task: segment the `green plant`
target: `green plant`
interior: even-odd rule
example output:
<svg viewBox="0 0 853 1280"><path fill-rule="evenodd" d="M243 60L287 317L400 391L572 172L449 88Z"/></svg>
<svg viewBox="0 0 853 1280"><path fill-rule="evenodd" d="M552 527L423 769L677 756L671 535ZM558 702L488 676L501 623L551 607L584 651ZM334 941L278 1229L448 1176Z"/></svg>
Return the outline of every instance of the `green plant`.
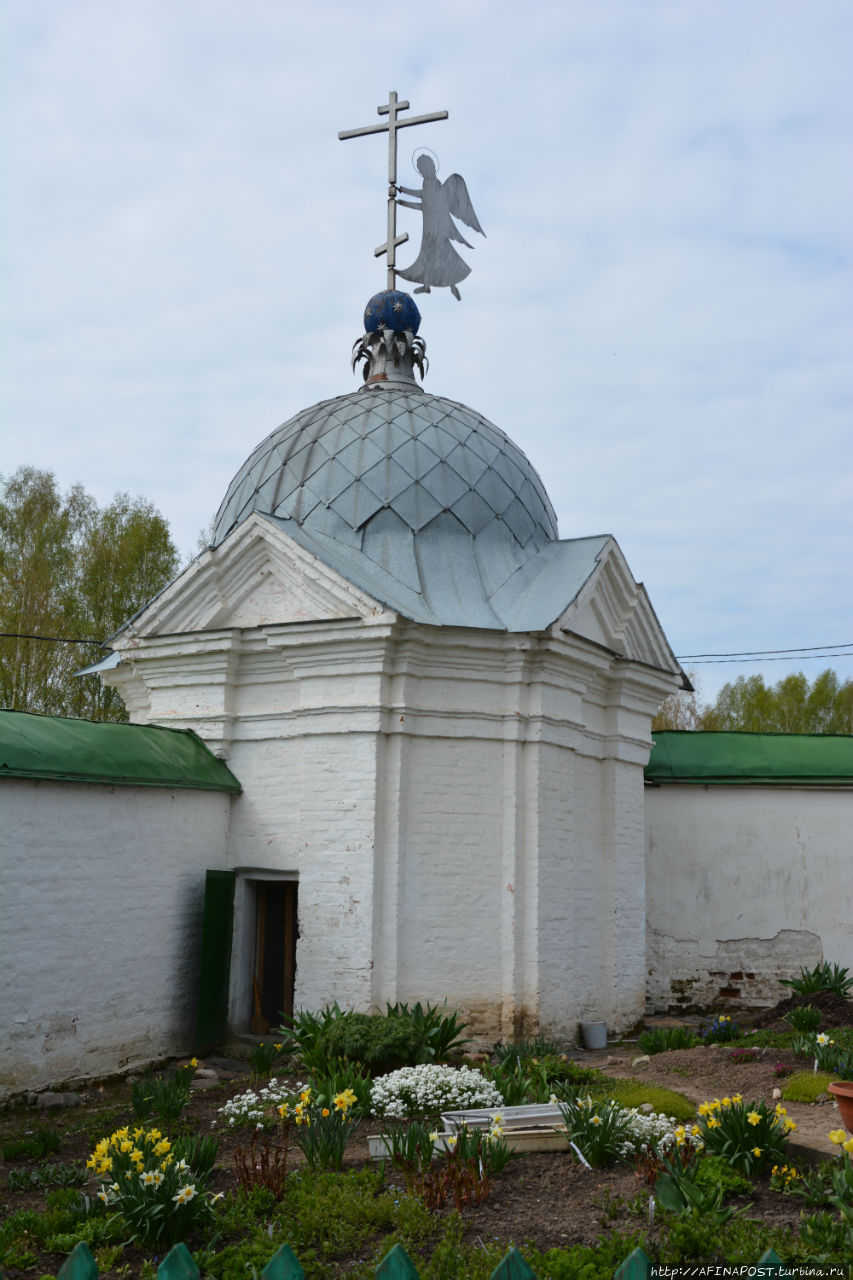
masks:
<svg viewBox="0 0 853 1280"><path fill-rule="evenodd" d="M818 1096L826 1091L832 1078L829 1074L811 1072L797 1072L789 1076L782 1087L782 1097L784 1101L807 1103L815 1103Z"/></svg>
<svg viewBox="0 0 853 1280"><path fill-rule="evenodd" d="M543 1098L531 1098L531 1093L534 1089L534 1083L520 1062L514 1059L509 1058L495 1064L484 1064L482 1071L484 1076L491 1081L499 1092L505 1106L517 1106L529 1101L547 1101L547 1096ZM547 1092L550 1096L550 1087Z"/></svg>
<svg viewBox="0 0 853 1280"><path fill-rule="evenodd" d="M57 1163L30 1169L10 1170L8 1176L8 1190L14 1191L38 1190L53 1187L62 1188L79 1187L85 1184L86 1178L85 1171L77 1164Z"/></svg>
<svg viewBox="0 0 853 1280"><path fill-rule="evenodd" d="M469 1024L460 1020L457 1010L448 1011L446 1002L441 1006L428 1003L425 1010L419 1000L410 1008L406 1003L386 1004L387 1017L408 1020L422 1038L425 1058L431 1061L441 1061L459 1052L469 1041L460 1035Z"/></svg>
<svg viewBox="0 0 853 1280"><path fill-rule="evenodd" d="M785 1108L778 1104L772 1112L764 1102L744 1103L739 1094L702 1103L699 1109L699 1123L700 1135L708 1152L724 1157L736 1170L749 1175L760 1173L772 1164L782 1162L790 1133L797 1127L787 1116Z"/></svg>
<svg viewBox="0 0 853 1280"><path fill-rule="evenodd" d="M374 1075L382 1075L406 1065L413 1065L421 1060L426 1050L425 1032L415 1027L410 1020L397 1016L390 1017L353 1012L348 1012L334 1020L323 1034L320 1043L324 1051L327 1063L342 1060L361 1063Z"/></svg>
<svg viewBox="0 0 853 1280"><path fill-rule="evenodd" d="M403 1127L397 1125L382 1136L391 1162L402 1173L408 1192L419 1197L429 1210L441 1209L450 1194L458 1212L468 1205L483 1203L489 1194L492 1177L503 1169L513 1155L503 1138L503 1131L497 1116L489 1131L471 1130L464 1126L452 1135L444 1137L442 1151L438 1146L439 1135L416 1123Z"/></svg>
<svg viewBox="0 0 853 1280"><path fill-rule="evenodd" d="M614 1101L593 1101L590 1096L561 1104L559 1108L570 1139L591 1167L600 1167L625 1158L625 1147L629 1140L630 1120L626 1112Z"/></svg>
<svg viewBox="0 0 853 1280"><path fill-rule="evenodd" d="M171 1149L176 1161L183 1161L199 1174L210 1172L214 1167L220 1141L214 1136L209 1134L194 1134L186 1136L175 1137Z"/></svg>
<svg viewBox="0 0 853 1280"><path fill-rule="evenodd" d="M285 1051L298 1057L308 1071L322 1073L328 1068L327 1054L324 1043L324 1036L336 1020L343 1015L338 1003L334 1002L315 1013L308 1010L300 1010L277 1030Z"/></svg>
<svg viewBox="0 0 853 1280"><path fill-rule="evenodd" d="M681 1146L675 1154L660 1156L663 1168L655 1184L655 1198L662 1208L676 1214L691 1213L711 1220L719 1228L734 1215L735 1209L723 1206L723 1189L720 1183L700 1184L697 1179L699 1159L692 1151L684 1157L685 1148Z"/></svg>
<svg viewBox="0 0 853 1280"><path fill-rule="evenodd" d="M283 1041L279 1042L260 1041L252 1044L249 1054L249 1061L253 1083L260 1083L270 1078L274 1064L281 1058L284 1046Z"/></svg>
<svg viewBox="0 0 853 1280"><path fill-rule="evenodd" d="M784 1019L788 1022L793 1030L800 1033L811 1033L816 1032L822 1021L822 1015L819 1009L810 1004L794 1007L784 1015Z"/></svg>
<svg viewBox="0 0 853 1280"><path fill-rule="evenodd" d="M125 1127L98 1142L86 1165L102 1181L96 1198L113 1211L113 1220L120 1219L128 1230L129 1238L144 1245L169 1246L187 1238L211 1221L216 1198L206 1191L207 1174L195 1172L183 1159L176 1160L169 1140L157 1129L147 1129L141 1126L131 1130Z"/></svg>
<svg viewBox="0 0 853 1280"><path fill-rule="evenodd" d="M836 964L831 965L825 961L811 970L801 968L799 978L780 980L780 984L789 987L799 995L809 995L828 990L846 999L853 988L853 977L849 976L847 967L841 968Z"/></svg>
<svg viewBox="0 0 853 1280"><path fill-rule="evenodd" d="M193 1059L186 1066L170 1071L164 1078L147 1074L131 1085L131 1103L135 1118L139 1121L147 1121L154 1112L163 1123L174 1123L185 1109L189 1101L197 1060Z"/></svg>
<svg viewBox="0 0 853 1280"><path fill-rule="evenodd" d="M692 1048L700 1042L698 1038L688 1027L662 1027L651 1028L641 1033L638 1038L638 1045L645 1054L654 1055L662 1052Z"/></svg>
<svg viewBox="0 0 853 1280"><path fill-rule="evenodd" d="M285 1103L280 1106L279 1113L285 1127L292 1121L295 1126L294 1138L311 1169L340 1169L348 1141L359 1126L360 1119L354 1105L357 1101L354 1091L347 1089L338 1094L326 1105L319 1101L312 1101L310 1088L303 1090L298 1101L292 1107Z"/></svg>
<svg viewBox="0 0 853 1280"><path fill-rule="evenodd" d="M544 1036L539 1036L529 1039L524 1039L505 1045L497 1047L495 1052L499 1062L503 1063L509 1059L513 1059L520 1064L524 1059L534 1058L555 1057L560 1056L560 1048L556 1041Z"/></svg>
<svg viewBox="0 0 853 1280"><path fill-rule="evenodd" d="M813 1167L803 1167L796 1179L788 1179L786 1190L803 1198L810 1209L823 1209L829 1202L829 1197L832 1192L832 1166L828 1160Z"/></svg>
<svg viewBox="0 0 853 1280"><path fill-rule="evenodd" d="M55 1153L61 1145L61 1135L55 1130L47 1128L29 1133L4 1145L2 1149L3 1159L10 1161L28 1159L38 1160L47 1154Z"/></svg>

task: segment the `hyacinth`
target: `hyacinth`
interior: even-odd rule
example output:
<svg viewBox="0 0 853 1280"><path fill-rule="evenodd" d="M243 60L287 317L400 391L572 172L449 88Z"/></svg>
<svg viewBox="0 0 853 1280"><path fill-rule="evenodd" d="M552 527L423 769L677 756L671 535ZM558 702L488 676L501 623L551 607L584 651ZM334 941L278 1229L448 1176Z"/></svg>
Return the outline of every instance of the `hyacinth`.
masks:
<svg viewBox="0 0 853 1280"><path fill-rule="evenodd" d="M371 1092L371 1110L374 1115L395 1118L417 1115L437 1114L443 1111L503 1106L503 1098L495 1086L476 1069L427 1064L414 1067L405 1067L374 1080Z"/></svg>

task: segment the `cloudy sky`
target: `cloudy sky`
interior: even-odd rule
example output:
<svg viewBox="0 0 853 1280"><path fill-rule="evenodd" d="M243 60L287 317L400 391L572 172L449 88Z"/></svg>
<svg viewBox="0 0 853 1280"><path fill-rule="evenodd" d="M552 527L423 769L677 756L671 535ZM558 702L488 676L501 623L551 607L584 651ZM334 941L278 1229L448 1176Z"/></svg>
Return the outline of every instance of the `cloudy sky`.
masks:
<svg viewBox="0 0 853 1280"><path fill-rule="evenodd" d="M441 175L462 172L487 238L476 236L460 304L440 289L421 302L430 366L426 389L470 404L509 433L542 474L565 537L614 533L679 655L848 645L847 657L694 666L709 698L727 678L759 671L774 681L791 669L852 675L853 385L853 7L848 0L544 0L357 6L349 0L0 0L2 173L0 385L4 475L25 463L53 470L63 488L79 481L103 503L122 489L154 501L188 557L250 448L303 406L359 386L347 363L366 300L385 283L372 249L385 238L386 137L338 141L338 130L372 124L392 88L420 115L447 108L450 120L400 134L400 181L416 186L412 152L427 146L439 156ZM400 211L414 244L398 251L403 266L418 246L418 215Z"/></svg>

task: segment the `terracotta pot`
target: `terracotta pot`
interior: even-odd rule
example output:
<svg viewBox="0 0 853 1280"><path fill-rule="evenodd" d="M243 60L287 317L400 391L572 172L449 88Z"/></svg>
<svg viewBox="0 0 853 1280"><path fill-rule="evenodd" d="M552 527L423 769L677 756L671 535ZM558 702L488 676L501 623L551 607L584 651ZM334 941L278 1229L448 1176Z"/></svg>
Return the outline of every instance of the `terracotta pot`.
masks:
<svg viewBox="0 0 853 1280"><path fill-rule="evenodd" d="M853 1133L853 1081L839 1081L829 1083L828 1089L834 1096L839 1108L841 1119L848 1131Z"/></svg>

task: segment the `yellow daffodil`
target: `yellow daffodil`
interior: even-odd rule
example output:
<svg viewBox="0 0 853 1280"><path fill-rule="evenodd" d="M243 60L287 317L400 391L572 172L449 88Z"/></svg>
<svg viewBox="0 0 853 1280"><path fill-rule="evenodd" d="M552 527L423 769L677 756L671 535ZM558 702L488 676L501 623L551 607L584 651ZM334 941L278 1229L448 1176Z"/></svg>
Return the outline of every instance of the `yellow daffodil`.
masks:
<svg viewBox="0 0 853 1280"><path fill-rule="evenodd" d="M300 1103L309 1103L311 1096L311 1091L310 1086L301 1091L300 1096Z"/></svg>
<svg viewBox="0 0 853 1280"><path fill-rule="evenodd" d="M762 1153L762 1149L758 1147L754 1147L752 1150L752 1154L757 1158L760 1158Z"/></svg>
<svg viewBox="0 0 853 1280"><path fill-rule="evenodd" d="M730 1108L732 1100L728 1097L723 1097L721 1104L723 1108Z"/></svg>
<svg viewBox="0 0 853 1280"><path fill-rule="evenodd" d="M691 1134L696 1137L701 1136L701 1130L699 1126L693 1125L691 1128Z"/></svg>
<svg viewBox="0 0 853 1280"><path fill-rule="evenodd" d="M698 1111L699 1115L705 1117L709 1115L711 1110L710 1104L708 1102L704 1102L699 1105Z"/></svg>
<svg viewBox="0 0 853 1280"><path fill-rule="evenodd" d="M777 1103L774 1109L777 1116L782 1116L788 1115L786 1109L781 1103Z"/></svg>
<svg viewBox="0 0 853 1280"><path fill-rule="evenodd" d="M741 1094L737 1093L732 1095L732 1102L735 1104L740 1105L743 1100Z"/></svg>
<svg viewBox="0 0 853 1280"><path fill-rule="evenodd" d="M719 1120L712 1116L707 1119L707 1127L712 1130L720 1127L721 1123Z"/></svg>
<svg viewBox="0 0 853 1280"><path fill-rule="evenodd" d="M154 1156L164 1156L169 1152L171 1145L167 1139L163 1139L157 1143L153 1150Z"/></svg>
<svg viewBox="0 0 853 1280"><path fill-rule="evenodd" d="M283 1043L274 1043L274 1049L279 1053L281 1052L283 1047Z"/></svg>
<svg viewBox="0 0 853 1280"><path fill-rule="evenodd" d="M278 1112L279 1116L283 1119L287 1118L289 1114L289 1107L286 1102L281 1104L278 1108Z"/></svg>
<svg viewBox="0 0 853 1280"><path fill-rule="evenodd" d="M754 1110L747 1113L747 1120L750 1125L755 1126L761 1122L761 1114Z"/></svg>
<svg viewBox="0 0 853 1280"><path fill-rule="evenodd" d="M797 1126L796 1122L789 1118L786 1118L784 1126L784 1130L786 1133L796 1130Z"/></svg>

